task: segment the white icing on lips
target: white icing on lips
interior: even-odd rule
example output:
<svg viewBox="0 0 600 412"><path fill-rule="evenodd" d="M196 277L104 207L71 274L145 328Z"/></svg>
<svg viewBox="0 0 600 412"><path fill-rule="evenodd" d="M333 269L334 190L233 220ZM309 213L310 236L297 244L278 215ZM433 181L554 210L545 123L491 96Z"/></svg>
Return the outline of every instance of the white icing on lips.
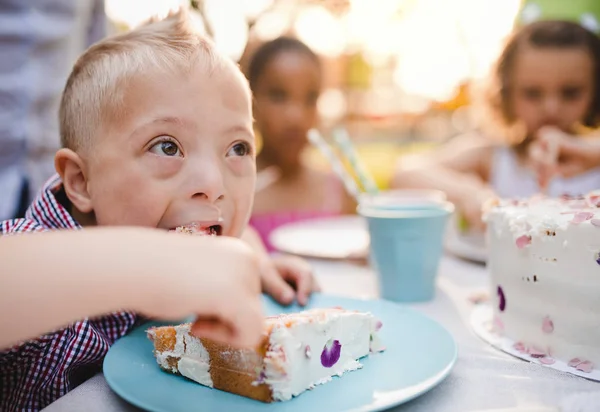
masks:
<svg viewBox="0 0 600 412"><path fill-rule="evenodd" d="M576 213L581 211L592 212L600 219L600 209L592 207L581 209L581 200L570 202L553 199L537 200L518 206L505 202L487 214L490 255L488 266L491 273L495 313L504 325L504 333L511 338L529 345L533 345L559 359L568 361L576 357L592 361L597 367L600 363L600 268L594 256L600 251L600 228L593 226L589 220L578 224L570 223ZM497 285L502 287L506 300L506 309L502 312L498 309ZM523 235L531 236L531 244L521 250L516 247L515 239ZM542 327L545 316L552 320L554 327L551 333L544 332Z"/></svg>
<svg viewBox="0 0 600 412"><path fill-rule="evenodd" d="M341 376L346 372L358 369L363 366L356 360L370 354L371 333L375 333L376 320L371 314L346 311L332 310L311 318L301 319L287 327L283 324L275 325L271 331L270 340L270 349L265 358L264 382L271 386L273 399L282 401L287 400L314 386L330 381L332 376ZM321 363L321 353L329 339L339 340L341 347L340 359L330 368L324 367ZM306 345L310 347L310 356L307 356Z"/></svg>

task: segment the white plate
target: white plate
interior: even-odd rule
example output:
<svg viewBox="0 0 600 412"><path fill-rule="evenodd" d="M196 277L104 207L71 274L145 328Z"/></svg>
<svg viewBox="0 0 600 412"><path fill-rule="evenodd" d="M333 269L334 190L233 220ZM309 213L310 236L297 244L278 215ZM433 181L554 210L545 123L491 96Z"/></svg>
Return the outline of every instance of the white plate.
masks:
<svg viewBox="0 0 600 412"><path fill-rule="evenodd" d="M311 258L335 259L364 258L368 255L369 237L364 219L359 216L349 215L344 216L321 218L302 221L283 225L272 232L269 239L272 245L279 251Z"/></svg>
<svg viewBox="0 0 600 412"><path fill-rule="evenodd" d="M477 262L484 263L487 261L488 253L485 243L485 237L483 234L475 233L462 234L459 230L455 213L449 222L444 243L445 249L452 254L461 258Z"/></svg>
<svg viewBox="0 0 600 412"><path fill-rule="evenodd" d="M600 381L600 370L595 369L588 373L580 371L570 366L566 362L556 359L551 359L556 363L550 364L542 364L539 358L535 358L525 353L520 352L515 349L515 341L507 337L499 335L493 332L493 308L488 304L480 304L476 305L470 316L470 324L474 331L479 337L492 346L506 353L523 360L540 365L595 381Z"/></svg>
<svg viewBox="0 0 600 412"><path fill-rule="evenodd" d="M283 225L273 231L270 236L270 242L278 251L310 258L331 259L366 259L368 255L369 237L365 220L361 216L353 215L312 219ZM477 262L486 263L488 254L483 242L483 236L466 236L459 234L454 218L448 224L445 242L445 247L447 251L459 257Z"/></svg>

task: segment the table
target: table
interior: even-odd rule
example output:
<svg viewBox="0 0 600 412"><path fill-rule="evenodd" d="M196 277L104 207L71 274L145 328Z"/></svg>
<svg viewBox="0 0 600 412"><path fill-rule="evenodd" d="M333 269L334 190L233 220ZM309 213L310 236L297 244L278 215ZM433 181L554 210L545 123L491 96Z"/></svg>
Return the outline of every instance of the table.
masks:
<svg viewBox="0 0 600 412"><path fill-rule="evenodd" d="M448 378L428 393L408 403L391 410L395 412L413 411L418 412L514 412L518 411L541 412L557 411L572 412L600 411L600 384L523 361L498 351L484 343L470 329L468 319L472 306L469 298L475 293L486 290L488 278L484 265L468 262L449 256L444 256L441 262L436 299L430 302L410 306L439 322L453 335L458 345L459 356L455 367ZM311 261L318 279L325 293L351 297L373 298L377 296L376 276L369 267L346 262L326 261ZM100 373L46 408L44 412L98 412L103 411L132 412L140 410L124 402L110 390Z"/></svg>

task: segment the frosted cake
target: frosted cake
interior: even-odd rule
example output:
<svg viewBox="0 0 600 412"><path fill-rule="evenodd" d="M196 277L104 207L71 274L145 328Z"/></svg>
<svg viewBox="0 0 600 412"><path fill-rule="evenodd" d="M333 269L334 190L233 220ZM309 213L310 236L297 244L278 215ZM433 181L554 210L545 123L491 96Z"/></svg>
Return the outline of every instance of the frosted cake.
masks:
<svg viewBox="0 0 600 412"><path fill-rule="evenodd" d="M148 337L154 342L154 353L160 367L166 371L184 376L200 384L265 402L282 401L288 400L315 386L330 381L333 376L341 376L346 372L356 370L362 367L359 359L383 349L377 333L382 325L372 314L334 308L330 309L317 309L267 318L263 341L256 350L238 350L225 345L190 335L190 324L152 328L148 332Z"/></svg>
<svg viewBox="0 0 600 412"><path fill-rule="evenodd" d="M488 224L489 259L488 266L491 275L495 332L515 341L515 350L539 359L541 363L552 364L557 359L567 362L569 366L583 372L591 372L600 362L600 193L591 193L586 196L554 198L536 197L525 200L505 200L497 202L486 211L485 218Z"/></svg>

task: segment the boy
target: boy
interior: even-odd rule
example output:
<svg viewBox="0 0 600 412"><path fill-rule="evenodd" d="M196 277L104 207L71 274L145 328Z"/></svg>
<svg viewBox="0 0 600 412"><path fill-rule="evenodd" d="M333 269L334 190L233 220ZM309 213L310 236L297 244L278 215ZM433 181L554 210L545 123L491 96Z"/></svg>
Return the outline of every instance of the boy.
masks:
<svg viewBox="0 0 600 412"><path fill-rule="evenodd" d="M192 29L186 14L179 13L161 21L152 23L126 34L107 39L91 47L77 62L66 84L60 110L62 149L56 153L55 163L59 176L49 181L27 212L26 219L2 223L2 233L58 229L78 229L88 226L143 226L167 231L182 226L194 227L207 233L233 237L250 236L245 232L252 204L255 180L255 147L252 129L251 98L247 83L238 68ZM86 319L64 329L0 354L1 410L39 409L54 401L98 370L110 344L131 330L137 319L136 313L122 311L95 319ZM312 286L311 272L295 261L271 262L261 255L263 289L289 303L289 290L284 279L297 284L299 301L304 301ZM198 247L198 265L216 259ZM220 260L237 259L234 252ZM148 250L149 254L162 254L163 250ZM220 274L215 272L213 281L218 282Z"/></svg>

